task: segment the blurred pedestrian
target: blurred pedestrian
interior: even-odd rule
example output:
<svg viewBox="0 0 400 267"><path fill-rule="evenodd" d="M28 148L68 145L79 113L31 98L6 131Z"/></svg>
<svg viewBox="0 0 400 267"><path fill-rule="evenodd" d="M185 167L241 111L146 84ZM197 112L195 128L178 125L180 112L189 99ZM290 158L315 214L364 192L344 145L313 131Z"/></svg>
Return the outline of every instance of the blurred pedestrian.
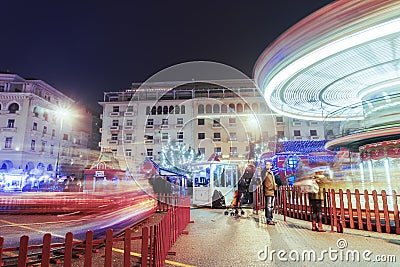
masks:
<svg viewBox="0 0 400 267"><path fill-rule="evenodd" d="M325 231L322 226L322 203L324 199L324 195L323 190L324 186L327 181L327 179L323 173L321 172L315 172L315 173L312 179L318 184L318 189L316 193L308 193L309 200L311 207L312 227L312 231L325 232ZM318 223L318 228L317 226Z"/></svg>
<svg viewBox="0 0 400 267"><path fill-rule="evenodd" d="M273 208L275 193L277 187L274 174L271 170L272 166L271 162L266 162L265 166L265 170L261 173L266 174L262 177L263 181L262 183L263 187L263 191L265 202L265 209L266 223L269 225L273 225L275 224L272 219L273 217Z"/></svg>

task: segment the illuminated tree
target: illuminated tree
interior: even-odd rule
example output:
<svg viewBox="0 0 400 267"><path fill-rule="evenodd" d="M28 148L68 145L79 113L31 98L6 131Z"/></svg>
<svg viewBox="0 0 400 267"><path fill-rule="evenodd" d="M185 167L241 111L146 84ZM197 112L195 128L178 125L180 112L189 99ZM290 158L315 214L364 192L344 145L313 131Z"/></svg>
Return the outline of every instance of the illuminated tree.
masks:
<svg viewBox="0 0 400 267"><path fill-rule="evenodd" d="M188 174L190 173L191 164L200 161L204 158L202 154L195 151L195 149L183 143L169 140L161 149L159 165L169 170L180 172L184 172Z"/></svg>

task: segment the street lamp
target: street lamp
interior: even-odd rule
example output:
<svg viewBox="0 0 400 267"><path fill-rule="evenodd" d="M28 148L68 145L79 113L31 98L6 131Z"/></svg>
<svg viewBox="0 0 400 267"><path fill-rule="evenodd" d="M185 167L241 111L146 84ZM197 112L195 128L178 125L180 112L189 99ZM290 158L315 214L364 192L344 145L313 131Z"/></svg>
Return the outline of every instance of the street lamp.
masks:
<svg viewBox="0 0 400 267"><path fill-rule="evenodd" d="M59 170L60 154L62 137L62 133L64 120L67 116L69 114L68 110L64 109L59 109L55 111L60 120L60 122L58 146L55 170L56 178L58 178L59 174Z"/></svg>

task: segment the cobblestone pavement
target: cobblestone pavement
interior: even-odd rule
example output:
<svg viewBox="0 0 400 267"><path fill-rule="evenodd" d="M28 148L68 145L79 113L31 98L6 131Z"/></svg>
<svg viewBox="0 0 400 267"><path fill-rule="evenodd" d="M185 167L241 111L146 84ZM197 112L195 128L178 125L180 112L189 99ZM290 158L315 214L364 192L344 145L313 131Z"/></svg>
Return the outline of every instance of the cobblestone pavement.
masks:
<svg viewBox="0 0 400 267"><path fill-rule="evenodd" d="M310 222L289 218L284 221L282 216L275 214L276 225L266 225L263 211L256 216L251 209L246 210L246 214L240 217L225 215L223 209L193 208L191 212L191 219L195 221L187 227L189 234L181 236L172 248L176 255L167 256L166 266L303 266L323 266L329 264L336 266L399 266L400 258L400 236L392 234L383 234L358 230L344 229L344 233L330 232L330 226L324 225L326 233L312 232Z"/></svg>

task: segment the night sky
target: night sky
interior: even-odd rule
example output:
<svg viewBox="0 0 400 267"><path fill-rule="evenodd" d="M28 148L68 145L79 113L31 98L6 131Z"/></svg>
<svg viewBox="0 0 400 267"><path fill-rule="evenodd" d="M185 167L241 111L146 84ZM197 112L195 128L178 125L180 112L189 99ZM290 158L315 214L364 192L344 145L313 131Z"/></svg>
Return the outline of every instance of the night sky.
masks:
<svg viewBox="0 0 400 267"><path fill-rule="evenodd" d="M202 60L222 63L235 68L251 77L255 62L264 49L280 35L304 17L334 1L322 0L274 0L252 1L200 1L188 0L184 1L118 0L79 1L31 0L2 0L0 6L1 29L0 42L0 71L15 73L25 78L41 79L67 95L99 111L101 107L95 103L103 99L103 92L129 88L132 82L143 82L162 69L184 62Z"/></svg>

